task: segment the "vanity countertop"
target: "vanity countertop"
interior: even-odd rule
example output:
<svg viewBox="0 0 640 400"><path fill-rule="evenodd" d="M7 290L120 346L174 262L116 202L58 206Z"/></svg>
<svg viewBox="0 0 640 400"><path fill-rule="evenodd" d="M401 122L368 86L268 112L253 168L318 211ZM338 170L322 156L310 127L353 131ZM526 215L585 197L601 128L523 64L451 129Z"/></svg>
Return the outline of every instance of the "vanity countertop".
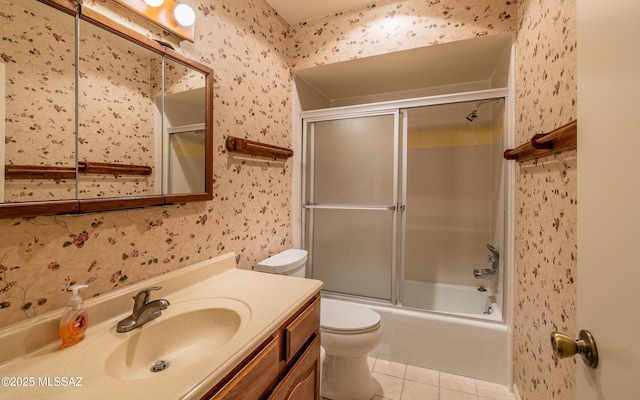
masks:
<svg viewBox="0 0 640 400"><path fill-rule="evenodd" d="M85 301L89 316L89 324L84 341L69 348L61 349L57 329L62 309L0 329L0 376L1 380L0 399L46 398L51 399L112 399L117 398L198 399L224 377L287 320L289 316L302 306L321 289L322 283L316 280L274 275L235 268L235 253L228 253L221 256L192 265ZM238 329L225 344L210 353L197 348L189 350L196 356L185 356L188 361L169 361L169 367L161 372L149 373L132 369L135 356L130 348L150 337L154 337L152 349L164 345L158 336L145 336L149 332L157 332L163 321L190 310L195 310L212 304L233 307L243 316ZM162 286L161 290L151 292L151 299L167 299L171 304L162 316L131 332L116 333L116 323L131 313L134 295L141 290L153 286ZM192 336L189 327L200 325L192 322L201 314L193 313L180 328L167 333L175 340L176 335Z"/></svg>

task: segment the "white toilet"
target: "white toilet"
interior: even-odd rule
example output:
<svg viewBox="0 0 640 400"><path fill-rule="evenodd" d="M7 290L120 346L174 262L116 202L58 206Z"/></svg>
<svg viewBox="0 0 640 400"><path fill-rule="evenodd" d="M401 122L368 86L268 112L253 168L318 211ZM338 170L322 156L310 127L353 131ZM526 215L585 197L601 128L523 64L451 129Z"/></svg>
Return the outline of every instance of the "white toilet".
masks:
<svg viewBox="0 0 640 400"><path fill-rule="evenodd" d="M321 316L320 320L321 344L326 354L322 367L322 377L321 396L334 400L369 400L373 398L374 394L370 371L367 360L368 353L378 345L382 338L382 330L379 314L365 307L343 301L321 298ZM291 276L304 277L307 254L306 250L288 249L256 264L255 270L263 272L282 274Z"/></svg>

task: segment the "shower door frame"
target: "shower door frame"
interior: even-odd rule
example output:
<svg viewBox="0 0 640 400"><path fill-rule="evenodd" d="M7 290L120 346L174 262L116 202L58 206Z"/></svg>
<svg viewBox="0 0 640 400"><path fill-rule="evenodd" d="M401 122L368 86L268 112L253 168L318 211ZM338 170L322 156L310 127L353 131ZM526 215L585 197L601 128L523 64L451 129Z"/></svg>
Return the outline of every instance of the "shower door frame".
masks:
<svg viewBox="0 0 640 400"><path fill-rule="evenodd" d="M302 163L302 214L301 218L302 224L302 243L306 243L306 215L305 210L324 209L341 210L393 212L390 241L391 245L391 269L390 274L391 286L389 303L397 304L397 295L396 291L398 275L397 271L398 247L396 238L398 234L398 212L402 208L398 198L399 154L400 119L401 113L399 109L384 109L350 113L340 113L303 118ZM314 130L309 131L308 126L319 122L358 118L384 116L389 115L394 116L393 147L393 162L392 197L391 204L376 206L354 205L323 205L311 204L306 197L307 175L304 167L310 162L310 170L311 180L314 181L314 174L313 160L308 160L307 147L308 137L315 135ZM313 241L308 249L310 256L307 263L309 276L313 271ZM352 296L360 298L361 296L335 292L341 296ZM314 198L313 187L310 187L310 198ZM384 302L384 299L364 297ZM313 231L313 218L309 222ZM315 149L311 149L310 154L315 155Z"/></svg>
<svg viewBox="0 0 640 400"><path fill-rule="evenodd" d="M505 146L512 146L512 124L513 114L509 87L485 90L394 101L300 112L299 116L302 122L302 145L301 149L302 161L300 170L301 176L301 207L299 211L301 216L301 243L306 244L306 220L305 209L316 206L306 204L306 176L305 169L308 161L306 149L307 123L348 118L396 113L398 116L395 129L399 134L395 139L395 146L402 146L396 148L394 154L394 212L392 246L392 257L391 298L389 302L383 300L355 295L336 293L337 297L353 297L365 302L378 302L401 306L403 280L405 272L405 238L406 214L403 207L406 203L407 169L407 139L408 133L406 109L413 108L483 100L503 97L507 119L504 125L506 137ZM505 256L505 264L503 280L503 294L508 291L507 282L512 278L507 276L510 272ZM511 248L511 238L505 232L503 247L505 251ZM307 276L312 276L313 268L312 257L309 257ZM513 189L508 186L507 195L512 196L509 192ZM511 224L511 218L507 217L509 221L506 225ZM311 247L308 254L313 255ZM511 200L504 203L511 204ZM503 299L507 301L507 294Z"/></svg>

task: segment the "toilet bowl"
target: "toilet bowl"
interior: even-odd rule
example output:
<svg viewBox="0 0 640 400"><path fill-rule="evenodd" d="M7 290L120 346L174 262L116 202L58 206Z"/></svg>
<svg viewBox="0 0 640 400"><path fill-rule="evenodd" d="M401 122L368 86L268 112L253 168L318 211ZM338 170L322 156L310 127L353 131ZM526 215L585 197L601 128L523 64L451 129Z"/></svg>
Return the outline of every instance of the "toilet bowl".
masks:
<svg viewBox="0 0 640 400"><path fill-rule="evenodd" d="M322 373L321 396L333 400L371 400L374 395L372 381L367 359L368 353L374 349L380 342L382 338L382 330L379 314L365 307L342 301L322 298L320 324L321 344L326 356L322 365ZM259 262L254 269L261 272L274 273L299 277L305 277L306 250L289 249Z"/></svg>

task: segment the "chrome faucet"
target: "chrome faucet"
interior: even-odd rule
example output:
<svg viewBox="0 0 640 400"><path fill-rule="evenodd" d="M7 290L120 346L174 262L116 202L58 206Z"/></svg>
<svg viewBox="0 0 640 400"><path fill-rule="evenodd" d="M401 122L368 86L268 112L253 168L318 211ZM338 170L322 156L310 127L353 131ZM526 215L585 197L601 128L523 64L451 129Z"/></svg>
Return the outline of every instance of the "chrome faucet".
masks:
<svg viewBox="0 0 640 400"><path fill-rule="evenodd" d="M473 274L476 279L487 278L493 279L497 278L497 274L499 262L499 253L498 249L494 247L487 243L487 248L489 249L490 253L488 257L488 260L491 264L490 268L484 269L474 269Z"/></svg>
<svg viewBox="0 0 640 400"><path fill-rule="evenodd" d="M117 332L127 332L142 326L148 322L160 316L163 310L167 309L170 304L166 299L160 299L149 302L150 292L152 291L161 289L161 287L150 287L141 291L134 296L134 307L131 315L117 323Z"/></svg>

